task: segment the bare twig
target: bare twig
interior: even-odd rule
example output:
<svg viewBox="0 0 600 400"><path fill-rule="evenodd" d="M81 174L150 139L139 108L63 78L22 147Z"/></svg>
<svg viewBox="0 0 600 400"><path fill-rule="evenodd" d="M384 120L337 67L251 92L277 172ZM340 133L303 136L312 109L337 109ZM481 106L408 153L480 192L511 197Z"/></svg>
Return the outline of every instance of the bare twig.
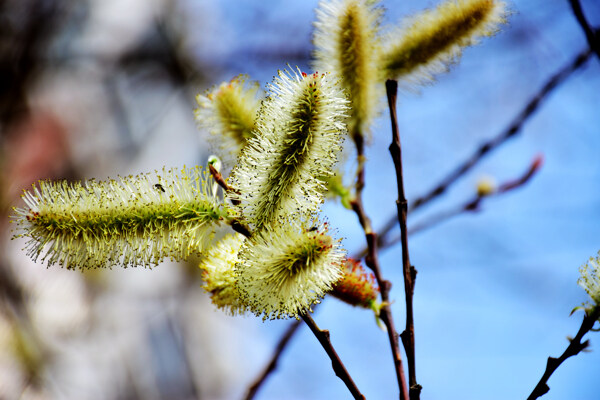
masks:
<svg viewBox="0 0 600 400"><path fill-rule="evenodd" d="M295 333L300 325L300 320L296 320L291 324L280 339L277 345L269 363L260 375L250 387L244 400L252 400L261 386L275 369L277 365L278 360L283 352L288 343Z"/></svg>
<svg viewBox="0 0 600 400"><path fill-rule="evenodd" d="M337 354L331 343L329 331L320 329L316 324L308 312L306 312L300 316L309 327L324 349L326 351L332 362L332 366L335 373L345 384L355 399L366 399L360 392Z"/></svg>
<svg viewBox="0 0 600 400"><path fill-rule="evenodd" d="M420 398L421 386L417 383L416 376L415 341L413 311L413 302L414 288L417 271L410 263L408 244L408 236L406 223L407 219L407 202L404 191L401 152L401 146L397 123L396 106L398 83L394 80L386 80L386 90L390 114L392 133L392 142L389 147L389 150L395 166L397 182L398 198L396 202L397 206L397 219L400 227L402 248L402 261L405 291L406 313L406 325L405 329L400 336L407 355L407 359L409 376L409 392L411 400L417 400Z"/></svg>
<svg viewBox="0 0 600 400"><path fill-rule="evenodd" d="M579 0L568 0L571 6L574 14L579 24L582 28L586 37L588 44L596 54L600 61L600 41L599 37L598 30L594 31L590 26L585 17Z"/></svg>
<svg viewBox="0 0 600 400"><path fill-rule="evenodd" d="M543 86L528 102L514 119L508 127L495 137L484 143L465 161L430 191L426 194L414 200L408 210L409 214L442 194L461 177L464 175L488 154L497 148L519 132L525 123L534 113L553 90L567 79L574 72L582 66L591 57L591 50L587 49L578 54L575 58L550 77ZM378 234L378 246L384 248L389 232L397 225L397 217L394 213ZM364 254L368 253L366 248L359 253Z"/></svg>
<svg viewBox="0 0 600 400"><path fill-rule="evenodd" d="M589 344L588 340L581 342L584 335L591 330L596 322L600 317L600 307L596 307L591 310L586 310L586 314L583 320L580 328L575 338L571 339L568 346L559 358L549 357L547 363L544 373L527 400L534 400L546 394L550 389L547 383L549 378L558 367L567 359L578 354L583 350L587 348Z"/></svg>
<svg viewBox="0 0 600 400"><path fill-rule="evenodd" d="M361 134L355 133L353 136L357 151L358 167L357 179L355 187L355 195L351 203L352 208L358 217L360 223L365 233L368 251L365 259L365 263L373 272L379 286L383 305L379 316L386 326L394 363L400 394L400 400L408 400L409 395L400 352L397 332L395 328L390 306L389 293L391 286L391 282L383 279L378 259L377 240L377 234L372 231L370 220L364 210L362 199L362 191L364 187L364 141Z"/></svg>
<svg viewBox="0 0 600 400"><path fill-rule="evenodd" d="M527 183L539 169L541 166L542 158L537 156L523 175L516 179L508 181L500 185L496 191L487 195L477 194L471 199L463 204L457 207L437 213L426 220L415 225L410 226L407 230L409 236L437 225L453 217L466 212L471 212L481 210L480 206L482 201L487 198L504 194L520 187ZM394 245L401 240L399 235L387 240L381 244L381 248L386 248ZM354 258L359 258L364 256L364 254L357 254Z"/></svg>

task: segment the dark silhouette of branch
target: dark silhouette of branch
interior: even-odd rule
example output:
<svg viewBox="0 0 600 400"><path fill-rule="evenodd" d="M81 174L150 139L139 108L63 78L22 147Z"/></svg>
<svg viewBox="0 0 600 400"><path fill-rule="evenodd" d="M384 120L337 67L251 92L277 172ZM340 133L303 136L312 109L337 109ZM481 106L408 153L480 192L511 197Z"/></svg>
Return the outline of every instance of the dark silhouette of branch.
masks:
<svg viewBox="0 0 600 400"><path fill-rule="evenodd" d="M575 338L571 339L568 346L559 358L549 357L547 363L544 373L527 400L534 400L546 394L550 389L547 383L549 378L558 367L567 359L578 354L583 350L587 348L589 344L588 340L581 342L584 335L591 330L600 317L600 307L595 307L590 310L586 310L586 314L583 320L580 328Z"/></svg>
<svg viewBox="0 0 600 400"><path fill-rule="evenodd" d="M598 30L594 31L590 26L585 17L579 0L568 0L571 6L574 14L579 24L582 28L586 37L589 46L595 53L600 61L600 41L599 37Z"/></svg>
<svg viewBox="0 0 600 400"><path fill-rule="evenodd" d="M331 343L329 331L320 329L316 324L308 312L306 312L300 316L309 327L327 353L331 360L333 369L335 373L345 384L355 399L366 399L360 392L337 354Z"/></svg>
<svg viewBox="0 0 600 400"><path fill-rule="evenodd" d="M284 334L280 339L277 345L269 363L258 378L254 382L250 387L244 400L249 400L253 399L261 386L266 380L270 374L274 371L277 366L277 362L283 351L297 330L300 325L300 320L295 320L288 328Z"/></svg>
<svg viewBox="0 0 600 400"><path fill-rule="evenodd" d="M539 91L533 96L513 120L508 127L495 137L482 144L473 154L430 191L426 194L414 200L408 210L408 214L441 195L453 184L464 175L493 150L497 149L501 145L521 131L524 124L538 109L540 105L549 95L556 88L562 83L584 64L591 57L591 49L586 49L578 54L578 55L549 78ZM386 247L387 237L389 233L397 224L397 216L393 215L380 231L378 237L378 244L380 248ZM359 254L366 254L368 249L364 248Z"/></svg>
<svg viewBox="0 0 600 400"><path fill-rule="evenodd" d="M362 191L364 187L364 141L363 137L359 132L355 132L352 136L357 150L358 167L357 180L355 186L355 196L351 203L352 208L356 214L365 233L367 244L367 254L365 259L365 263L373 272L379 286L383 305L381 309L379 317L386 326L394 363L400 394L400 400L408 400L409 395L400 352L397 332L395 328L390 306L389 293L392 285L390 281L383 279L378 259L377 240L377 234L372 231L370 220L364 210L362 199Z"/></svg>
<svg viewBox="0 0 600 400"><path fill-rule="evenodd" d="M389 150L394 163L397 183L398 197L396 202L397 208L397 219L400 227L402 248L402 261L405 291L406 313L406 325L405 329L400 336L407 356L408 369L409 373L409 394L411 400L417 400L420 398L421 386L417 383L416 376L415 345L415 341L413 311L413 303L414 289L417 270L410 263L408 244L407 221L407 202L404 191L402 161L401 154L401 146L397 122L396 107L398 83L394 80L386 80L386 90L391 121L392 139Z"/></svg>

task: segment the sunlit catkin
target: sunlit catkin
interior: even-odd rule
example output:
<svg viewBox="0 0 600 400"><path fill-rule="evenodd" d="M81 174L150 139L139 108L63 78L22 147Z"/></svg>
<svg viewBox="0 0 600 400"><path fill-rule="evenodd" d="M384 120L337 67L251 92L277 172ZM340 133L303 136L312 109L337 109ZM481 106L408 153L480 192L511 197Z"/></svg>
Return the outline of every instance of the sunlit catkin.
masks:
<svg viewBox="0 0 600 400"><path fill-rule="evenodd" d="M236 233L227 235L206 252L205 256L199 264L204 282L202 287L210 294L212 303L229 314L236 315L243 314L247 308L240 298L236 283L236 273L234 269L235 265L239 261L238 254L245 239L243 235Z"/></svg>
<svg viewBox="0 0 600 400"><path fill-rule="evenodd" d="M507 12L505 2L498 0L448 0L434 9L425 11L403 21L400 28L390 33L386 39L385 48L381 61L381 68L387 78L402 80L409 83L424 83L430 81L436 74L446 71L449 65L459 59L463 47L475 45L481 37L490 36L497 32L499 25L505 22Z"/></svg>
<svg viewBox="0 0 600 400"><path fill-rule="evenodd" d="M15 236L27 238L26 246L27 254L36 261L39 257L49 265L58 264L68 269L119 266L154 266L166 257L176 260L182 260L193 254L199 254L210 244L216 227L224 219L228 217L228 211L212 193L212 185L206 173L197 168L190 170L185 168L180 171L164 169L162 173L132 176L101 182L91 180L84 183L53 182L43 181L23 195L27 208L15 208L19 234Z"/></svg>
<svg viewBox="0 0 600 400"><path fill-rule="evenodd" d="M258 82L248 82L246 75L240 75L211 89L203 95L198 95L196 99L198 107L195 111L196 120L199 126L208 130L211 135L211 142L215 145L215 149L227 163L234 161L246 141L254 136L253 131L261 98L261 93Z"/></svg>
<svg viewBox="0 0 600 400"><path fill-rule="evenodd" d="M381 48L378 32L382 9L376 6L373 1L363 0L336 0L321 2L316 11L315 31L313 36L314 50L314 68L319 71L330 71L339 77L341 85L347 93L351 104L350 117L348 123L348 129L351 134L362 134L367 132L372 121L377 112L378 100L377 89L383 90L382 81L380 77L378 60Z"/></svg>
<svg viewBox="0 0 600 400"><path fill-rule="evenodd" d="M329 236L327 223L323 224L315 220L309 220L302 223L293 221L287 222L281 221L276 225L268 226L245 241L235 268L238 288L241 297L251 312L266 319L297 317L307 310L329 291L342 275L342 266L345 255L338 241Z"/></svg>
<svg viewBox="0 0 600 400"><path fill-rule="evenodd" d="M327 74L309 74L281 71L270 87L270 94L261 107L256 125L256 137L249 140L229 178L232 189L229 193L232 199L240 201L243 216L254 228L259 229L283 215L289 216L316 211L322 202L325 189L323 179L332 175L332 169L336 161L345 128L347 101L336 80Z"/></svg>

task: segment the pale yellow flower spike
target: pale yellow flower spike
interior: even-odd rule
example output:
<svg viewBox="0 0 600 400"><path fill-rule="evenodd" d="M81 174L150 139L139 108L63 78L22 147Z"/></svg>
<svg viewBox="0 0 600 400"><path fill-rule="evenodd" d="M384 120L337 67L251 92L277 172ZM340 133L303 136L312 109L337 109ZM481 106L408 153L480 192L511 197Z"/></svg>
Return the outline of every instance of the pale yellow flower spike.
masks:
<svg viewBox="0 0 600 400"><path fill-rule="evenodd" d="M375 2L364 0L337 0L328 2L322 1L316 11L315 31L313 41L315 46L314 57L314 67L316 71L330 72L338 76L351 101L351 110L348 125L348 129L351 134L363 134L368 132L370 124L377 113L378 103L377 91L383 89L382 82L378 68L378 60L381 48L378 32L382 9L376 6Z"/></svg>
<svg viewBox="0 0 600 400"><path fill-rule="evenodd" d="M299 71L280 71L270 87L269 97L262 104L256 126L256 137L249 140L229 177L229 183L233 190L228 193L231 198L240 201L243 216L253 228L260 229L280 217L315 212L323 201L326 189L322 180L333 175L333 169L346 126L343 122L347 116L347 101L336 79L327 74L306 74Z"/></svg>
<svg viewBox="0 0 600 400"><path fill-rule="evenodd" d="M342 276L344 255L339 243L328 235L328 224L322 224L312 218L301 223L294 221L280 221L274 226L268 226L245 241L239 256L239 261L235 268L239 293L251 312L266 319L297 317L307 311L325 295Z"/></svg>
<svg viewBox="0 0 600 400"><path fill-rule="evenodd" d="M199 266L203 273L204 285L202 286L206 291L210 293L212 302L219 308L222 309L232 316L243 314L247 308L240 299L236 284L236 274L234 268L235 264L239 261L238 254L245 239L243 235L237 233L227 235L206 253L206 257L201 261Z"/></svg>
<svg viewBox="0 0 600 400"><path fill-rule="evenodd" d="M594 302L594 307L600 306L600 251L597 257L590 257L587 263L583 265L580 269L581 276L578 283L581 287L585 289L588 294Z"/></svg>
<svg viewBox="0 0 600 400"><path fill-rule="evenodd" d="M476 44L481 37L490 36L496 33L500 24L504 23L507 12L505 2L497 0L448 0L432 10L428 10L405 21L400 29L391 33L387 38L384 53L381 60L381 66L387 78L398 79L411 83L425 83L432 80L436 74L446 71L450 63L454 62L460 57L462 48Z"/></svg>
<svg viewBox="0 0 600 400"><path fill-rule="evenodd" d="M228 82L224 82L208 91L205 95L197 95L196 100L199 107L195 111L196 121L200 127L208 130L211 135L211 140L219 154L227 162L234 161L242 147L246 144L247 140L255 136L253 131L262 95L258 82L247 82L247 76L240 75Z"/></svg>
<svg viewBox="0 0 600 400"><path fill-rule="evenodd" d="M147 174L100 182L92 180L84 183L52 182L42 181L29 192L23 194L27 208L15 208L14 221L21 233L14 237L27 237L26 250L35 262L40 257L50 265L59 264L67 269L121 266L154 266L167 257L176 260L184 260L193 254L198 255L210 245L217 226L229 218L229 211L213 193L209 175L198 168L184 170L163 170L162 174Z"/></svg>

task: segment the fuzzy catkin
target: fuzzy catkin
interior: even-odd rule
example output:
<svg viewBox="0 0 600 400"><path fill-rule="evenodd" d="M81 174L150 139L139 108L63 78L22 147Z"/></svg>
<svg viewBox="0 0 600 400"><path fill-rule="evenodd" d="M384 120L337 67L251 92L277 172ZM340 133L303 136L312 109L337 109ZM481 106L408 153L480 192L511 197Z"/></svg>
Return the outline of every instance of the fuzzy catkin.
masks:
<svg viewBox="0 0 600 400"><path fill-rule="evenodd" d="M258 82L249 82L247 76L239 75L228 82L224 82L208 91L204 95L200 94L196 98L198 107L195 111L196 120L199 127L207 129L211 135L210 140L219 154L227 164L232 164L239 152L245 145L248 139L254 137L254 130L257 113L261 101L262 95Z"/></svg>
<svg viewBox="0 0 600 400"><path fill-rule="evenodd" d="M320 223L312 218L304 221L280 221L276 225L268 226L245 241L238 256L239 261L235 267L238 288L242 301L248 306L248 310L264 319L273 319L297 317L306 311L330 290L342 275L342 266L345 254L338 241L329 236L327 223Z"/></svg>
<svg viewBox="0 0 600 400"><path fill-rule="evenodd" d="M327 74L309 74L281 71L270 87L270 94L261 107L256 125L256 137L249 140L229 178L230 186L234 189L228 193L232 199L240 201L242 214L257 231L282 216L309 214L316 211L322 202L326 189L322 179L331 176L343 136L347 108L347 101L336 80Z"/></svg>
<svg viewBox="0 0 600 400"><path fill-rule="evenodd" d="M490 36L496 33L500 25L506 22L507 6L502 0L447 0L434 9L428 10L406 19L400 28L391 32L385 41L383 54L381 58L381 68L386 78L397 79L410 83L422 84L432 80L435 75L446 71L449 65L459 58L464 47L471 46L478 43L481 37Z"/></svg>
<svg viewBox="0 0 600 400"><path fill-rule="evenodd" d="M378 61L381 49L379 30L382 9L374 2L366 0L335 0L320 2L316 12L315 32L313 38L313 42L315 46L313 67L318 71L330 71L340 78L340 84L347 93L351 104L350 117L348 121L348 129L353 134L364 134L368 131L373 119L377 115L380 104L377 94L377 90L382 88L382 81L378 68Z"/></svg>
<svg viewBox="0 0 600 400"><path fill-rule="evenodd" d="M59 264L67 269L109 267L114 265L129 266L154 266L167 257L176 260L182 260L193 254L199 254L208 246L212 239L217 225L228 216L228 211L214 194L206 173L197 168L189 170L184 168L180 171L164 169L162 175L149 174L125 177L104 182L92 180L83 183L54 182L42 181L30 191L23 194L27 208L15 208L15 220L21 233L14 237L27 237L26 248L27 253L34 261L40 257L50 265Z"/></svg>

